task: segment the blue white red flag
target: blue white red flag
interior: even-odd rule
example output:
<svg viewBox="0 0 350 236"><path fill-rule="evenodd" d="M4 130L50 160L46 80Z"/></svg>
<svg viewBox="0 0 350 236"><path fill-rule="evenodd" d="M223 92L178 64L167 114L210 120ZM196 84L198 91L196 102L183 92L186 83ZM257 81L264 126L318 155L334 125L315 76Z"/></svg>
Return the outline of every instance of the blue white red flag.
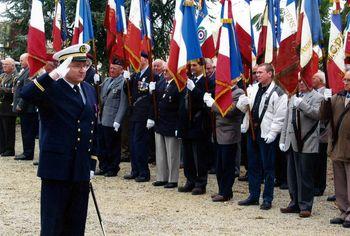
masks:
<svg viewBox="0 0 350 236"><path fill-rule="evenodd" d="M175 8L175 19L174 19L172 36L170 44L170 51L168 65L168 69L175 81L179 90L181 91L185 88L187 80L186 70L186 66L188 62L198 59L202 58L202 54L200 44L198 38L193 36L197 34L197 30L195 17L194 0L177 0Z"/></svg>
<svg viewBox="0 0 350 236"><path fill-rule="evenodd" d="M125 60L126 55L124 51L124 36L126 33L126 21L124 4L124 0L108 0L107 2L104 23L107 32L106 49L110 59L111 60L115 58L121 58Z"/></svg>
<svg viewBox="0 0 350 236"><path fill-rule="evenodd" d="M151 21L152 23L152 20L150 0L141 0L141 9L144 9L141 11L142 23L142 48L141 50L148 53L149 54L151 54L153 46L152 26Z"/></svg>
<svg viewBox="0 0 350 236"><path fill-rule="evenodd" d="M27 45L27 51L29 54L28 62L29 64L29 70L30 76L34 76L46 63L46 42L44 22L43 11L42 4L43 4L41 0L33 0L32 3L31 14L28 33L27 38L28 36Z"/></svg>
<svg viewBox="0 0 350 236"><path fill-rule="evenodd" d="M66 13L65 15L65 4L64 0L56 0L55 3L55 14L53 24L53 47L56 52L61 50L64 42L67 38Z"/></svg>
<svg viewBox="0 0 350 236"><path fill-rule="evenodd" d="M342 25L342 21L340 11L341 11L340 6L339 0L334 1L335 7L331 16L331 22L329 40L327 70L329 82L328 80L329 87L334 91L332 92L337 93L345 88L342 80L345 72L345 61L344 63L345 57L343 36Z"/></svg>
<svg viewBox="0 0 350 236"><path fill-rule="evenodd" d="M92 22L91 13L89 2L88 0L78 0L77 2L76 9L76 13L74 27L72 42L72 46L74 44L86 43L94 39L94 34Z"/></svg>
<svg viewBox="0 0 350 236"><path fill-rule="evenodd" d="M292 94L296 90L298 82L299 64L299 54L297 48L297 31L298 27L296 7L296 0L287 0L282 8L283 8L282 14L281 31L280 41L278 53L276 61L276 77L279 81L283 88L287 91Z"/></svg>
<svg viewBox="0 0 350 236"><path fill-rule="evenodd" d="M220 30L219 43L216 74L215 99L216 103L221 114L225 116L230 109L231 109L233 105L232 100L232 86L236 84L241 77L241 75L243 72L243 67L241 59L241 55L232 15L232 5L231 0L225 0L223 3L221 16L223 24Z"/></svg>
<svg viewBox="0 0 350 236"><path fill-rule="evenodd" d="M199 40L203 56L203 57L207 58L211 58L215 57L216 51L213 34L213 30L216 28L215 25L215 20L209 15L206 2L205 0L200 0L198 8L200 8L199 9L196 21L198 38Z"/></svg>
<svg viewBox="0 0 350 236"><path fill-rule="evenodd" d="M319 0L302 0L301 5L299 25L298 30L298 34L297 38L300 43L300 58L301 76L308 86L312 88L312 77L318 70L318 65L319 59L322 55L319 43L322 39L322 32L320 16L319 9Z"/></svg>

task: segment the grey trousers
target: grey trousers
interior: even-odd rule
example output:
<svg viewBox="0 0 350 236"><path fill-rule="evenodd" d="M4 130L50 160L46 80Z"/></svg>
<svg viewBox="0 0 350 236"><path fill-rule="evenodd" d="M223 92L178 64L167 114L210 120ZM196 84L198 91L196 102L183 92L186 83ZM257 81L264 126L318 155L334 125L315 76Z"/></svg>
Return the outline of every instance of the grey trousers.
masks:
<svg viewBox="0 0 350 236"><path fill-rule="evenodd" d="M349 162L337 161L333 161L334 179L334 183L336 199L337 205L340 211L340 217L345 220L350 221L350 164Z"/></svg>
<svg viewBox="0 0 350 236"><path fill-rule="evenodd" d="M289 207L303 211L304 210L311 211L313 205L314 193L313 170L315 162L315 158L317 158L318 153L303 153L291 152L288 157L287 172L287 179L291 201Z"/></svg>
<svg viewBox="0 0 350 236"><path fill-rule="evenodd" d="M181 140L174 137L170 137L164 136L156 132L155 133L155 137L156 157L157 181L166 181L172 183L177 183L179 176L180 156Z"/></svg>

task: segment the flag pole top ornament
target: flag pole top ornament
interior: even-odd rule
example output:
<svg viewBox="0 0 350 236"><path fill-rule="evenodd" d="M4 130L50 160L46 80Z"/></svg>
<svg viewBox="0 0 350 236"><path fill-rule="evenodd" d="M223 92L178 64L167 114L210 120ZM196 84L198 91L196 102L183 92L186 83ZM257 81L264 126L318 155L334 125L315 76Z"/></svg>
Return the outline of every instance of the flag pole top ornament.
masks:
<svg viewBox="0 0 350 236"><path fill-rule="evenodd" d="M226 18L225 20L225 18L220 21L224 24L232 24L233 22L232 18Z"/></svg>
<svg viewBox="0 0 350 236"><path fill-rule="evenodd" d="M184 0L183 5L186 6L191 7L195 6L194 0Z"/></svg>

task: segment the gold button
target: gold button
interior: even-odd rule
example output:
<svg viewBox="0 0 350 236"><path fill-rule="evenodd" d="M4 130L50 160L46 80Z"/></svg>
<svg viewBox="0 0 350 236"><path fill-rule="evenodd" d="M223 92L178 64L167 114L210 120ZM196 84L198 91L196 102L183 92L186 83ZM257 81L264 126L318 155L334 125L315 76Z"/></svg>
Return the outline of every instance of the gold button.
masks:
<svg viewBox="0 0 350 236"><path fill-rule="evenodd" d="M93 125L94 123L92 120L91 124Z"/></svg>
<svg viewBox="0 0 350 236"><path fill-rule="evenodd" d="M77 141L80 141L80 138L77 138Z"/></svg>
<svg viewBox="0 0 350 236"><path fill-rule="evenodd" d="M75 147L75 150L77 150L77 147Z"/></svg>
<svg viewBox="0 0 350 236"><path fill-rule="evenodd" d="M77 120L77 123L80 123L80 120Z"/></svg>
<svg viewBox="0 0 350 236"><path fill-rule="evenodd" d="M88 149L88 152L92 151L90 150L92 149Z"/></svg>
<svg viewBox="0 0 350 236"><path fill-rule="evenodd" d="M91 130L91 134L95 133L93 132L95 131Z"/></svg>
<svg viewBox="0 0 350 236"><path fill-rule="evenodd" d="M92 139L90 139L89 142L92 143Z"/></svg>
<svg viewBox="0 0 350 236"><path fill-rule="evenodd" d="M82 129L78 128L78 132L81 132L81 130Z"/></svg>

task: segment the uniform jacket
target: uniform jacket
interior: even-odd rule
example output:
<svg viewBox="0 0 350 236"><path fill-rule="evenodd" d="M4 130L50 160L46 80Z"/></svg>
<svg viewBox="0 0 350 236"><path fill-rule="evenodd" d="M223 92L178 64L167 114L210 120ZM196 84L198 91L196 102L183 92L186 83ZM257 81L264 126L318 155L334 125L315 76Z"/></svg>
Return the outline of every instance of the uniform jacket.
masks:
<svg viewBox="0 0 350 236"><path fill-rule="evenodd" d="M235 86L232 91L233 106L223 118L215 102L212 109L215 113L216 117L216 136L218 144L225 145L237 143L241 141L241 124L243 113L234 105L237 103L238 99L244 92L243 90Z"/></svg>
<svg viewBox="0 0 350 236"><path fill-rule="evenodd" d="M0 75L0 115L3 116L17 116L15 115L17 114L12 111L13 97L12 89L14 85L14 81L17 75L16 71L12 72L14 73L8 74L4 73Z"/></svg>
<svg viewBox="0 0 350 236"><path fill-rule="evenodd" d="M174 80L171 81L167 87L167 81L164 79L162 79L157 82L155 92L157 97L156 102L157 100L157 118L154 117L154 109L153 105L149 112L150 116L150 119L155 120L155 132L156 132L164 136L173 137L175 136L175 132L178 128L179 122L179 106L180 102L181 94L178 89Z"/></svg>
<svg viewBox="0 0 350 236"><path fill-rule="evenodd" d="M345 115L339 129L338 136L338 140L333 149L332 140L332 135L329 135L328 148L328 154L333 161L341 161L350 162L350 109ZM331 100L331 107L333 114L334 126L336 127L339 120L341 113L346 109L345 104L345 100L346 92L344 91L333 96ZM320 112L322 120L327 120L331 118L330 108L329 103L324 101L322 102ZM346 106L350 106L349 102Z"/></svg>
<svg viewBox="0 0 350 236"><path fill-rule="evenodd" d="M276 85L273 80L264 94L263 94L259 108L259 117L263 110L265 104L265 100L269 97L270 93L273 92L269 101L267 109L265 114L262 120L260 125L261 131L261 138L264 139L270 133L276 137L281 132L284 122L286 112L287 108L287 102L288 98L281 88L277 88L277 90L273 91ZM250 86L249 86L247 90L248 96L250 100L250 110L253 107L255 98L259 88L259 82ZM246 112L243 125L246 127L249 127L248 112Z"/></svg>
<svg viewBox="0 0 350 236"><path fill-rule="evenodd" d="M329 120L325 121L320 121L320 135L319 137L320 143L328 143L328 141L330 130L330 125ZM323 87L319 89L316 91L323 96L324 96L325 87Z"/></svg>
<svg viewBox="0 0 350 236"><path fill-rule="evenodd" d="M302 101L298 107L294 107L293 102L296 98L296 95L292 96L289 102L285 120L280 139L280 143L285 144L287 150L292 144L292 148L294 152L309 153L318 153L319 143L319 109L324 97L314 90L312 90L305 94ZM293 121L293 112L295 112L295 117L297 117L296 112L298 110L300 111L301 133L301 139L303 139L306 135L312 128L316 123L317 127L316 130L305 140L302 151L298 150L297 139L297 134L295 133L292 121ZM296 122L298 129L300 128L296 118Z"/></svg>
<svg viewBox="0 0 350 236"><path fill-rule="evenodd" d="M21 98L20 93L23 87L32 82L30 78L29 77L29 68L27 68L17 77L19 78L16 79L14 91L15 90L14 94L13 107L13 112L17 112L16 109L17 105L21 110L20 113L33 113L37 112L37 111L36 107L32 104L27 102Z"/></svg>
<svg viewBox="0 0 350 236"><path fill-rule="evenodd" d="M88 181L90 178L90 170L94 170L96 161L92 159L90 154L93 147L92 139L94 134L95 123L97 114L97 108L96 95L94 90L90 85L85 82L81 82L81 88L85 96L86 104L82 104L80 94L76 93L68 83L62 79L55 81L51 79L49 75L46 73L23 88L21 94L24 99L38 106L39 110L41 126L40 155L40 161L38 171L38 176L44 179L75 181Z"/></svg>
<svg viewBox="0 0 350 236"><path fill-rule="evenodd" d="M150 67L148 67L145 72L141 75L141 72L133 74L130 81L130 86L132 98L131 117L131 121L136 122L143 122L146 126L146 123L151 105L152 100L151 96L149 92L150 72ZM153 77L156 81L157 76Z"/></svg>
<svg viewBox="0 0 350 236"><path fill-rule="evenodd" d="M203 101L203 97L205 92L207 91L206 78L202 76L195 84L195 88L191 91L186 88L180 102L180 116L179 129L178 131L179 137L191 139L204 139L209 137L211 131L210 122L210 117L209 115L210 111L207 107Z"/></svg>
<svg viewBox="0 0 350 236"><path fill-rule="evenodd" d="M106 78L104 82L101 85L101 94L100 92L101 99L102 113L102 117L101 121L103 126L112 127L114 122L121 124L126 111L128 105L127 102L127 96L124 91L123 86L124 88L124 78L122 74L117 78Z"/></svg>

